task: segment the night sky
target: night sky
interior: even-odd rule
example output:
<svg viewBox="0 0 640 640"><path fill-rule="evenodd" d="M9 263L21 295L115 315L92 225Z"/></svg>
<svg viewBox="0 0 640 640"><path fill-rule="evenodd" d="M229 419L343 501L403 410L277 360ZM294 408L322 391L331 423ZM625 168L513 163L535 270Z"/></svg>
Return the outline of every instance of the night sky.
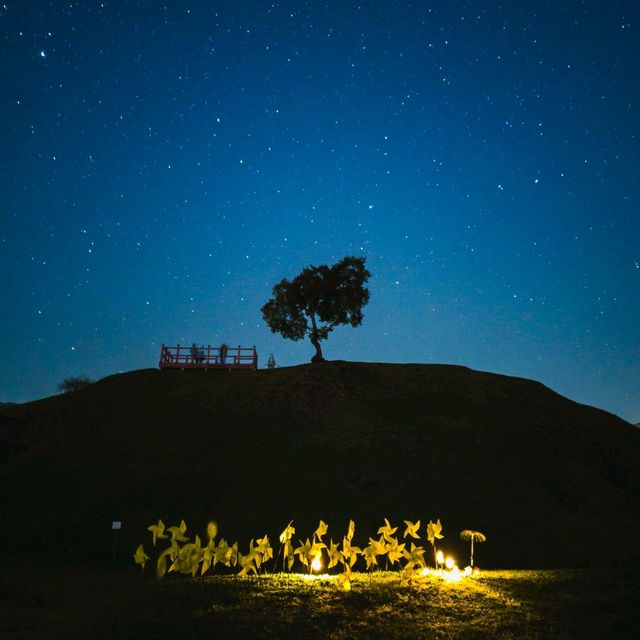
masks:
<svg viewBox="0 0 640 640"><path fill-rule="evenodd" d="M371 2L131 1L19 1L0 2L0 249L2 311L0 331L0 401L25 401L53 394L64 377L83 374L95 379L117 372L157 366L160 344L256 344L263 366L272 351L279 366L308 362L314 351L308 340L294 343L271 333L259 313L277 280L294 277L304 266L335 263L346 255L366 256L371 296L361 328L338 327L323 346L327 359L385 362L448 363L538 380L568 397L640 422L640 9L636 1Z"/></svg>

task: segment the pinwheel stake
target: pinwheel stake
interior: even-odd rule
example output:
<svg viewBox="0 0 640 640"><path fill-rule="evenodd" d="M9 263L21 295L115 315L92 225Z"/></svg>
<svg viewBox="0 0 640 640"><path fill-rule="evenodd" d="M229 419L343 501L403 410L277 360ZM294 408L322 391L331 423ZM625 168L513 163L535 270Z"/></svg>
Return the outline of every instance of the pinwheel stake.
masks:
<svg viewBox="0 0 640 640"><path fill-rule="evenodd" d="M433 546L436 569L437 569L439 565L438 554L435 541L444 537L441 533L442 529L442 525L439 518L436 523L430 521L427 526L427 536L429 541Z"/></svg>

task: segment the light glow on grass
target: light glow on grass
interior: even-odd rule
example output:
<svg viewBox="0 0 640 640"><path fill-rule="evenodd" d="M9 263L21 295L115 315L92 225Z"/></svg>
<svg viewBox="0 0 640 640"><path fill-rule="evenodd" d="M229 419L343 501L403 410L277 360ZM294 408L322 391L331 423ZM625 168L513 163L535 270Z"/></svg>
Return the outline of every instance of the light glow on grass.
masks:
<svg viewBox="0 0 640 640"><path fill-rule="evenodd" d="M459 582L462 578L464 574L462 574L457 566L453 566L452 570L443 572L444 579L448 582Z"/></svg>
<svg viewBox="0 0 640 640"><path fill-rule="evenodd" d="M463 570L461 571L452 558L448 558L445 562L446 568L431 569L427 567L424 568L417 574L422 577L439 577L450 583L458 582L465 578L470 578L479 574L479 570L475 570L468 566Z"/></svg>

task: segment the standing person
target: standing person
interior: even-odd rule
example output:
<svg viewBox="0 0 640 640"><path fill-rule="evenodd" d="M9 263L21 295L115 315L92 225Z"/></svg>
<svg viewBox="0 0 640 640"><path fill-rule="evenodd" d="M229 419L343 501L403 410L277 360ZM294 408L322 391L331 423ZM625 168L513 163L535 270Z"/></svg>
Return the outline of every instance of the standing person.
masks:
<svg viewBox="0 0 640 640"><path fill-rule="evenodd" d="M195 342L193 342L191 348L191 360L194 364L198 362L198 349Z"/></svg>
<svg viewBox="0 0 640 640"><path fill-rule="evenodd" d="M225 343L223 343L220 348L220 358L221 364L225 365L227 352L228 347Z"/></svg>

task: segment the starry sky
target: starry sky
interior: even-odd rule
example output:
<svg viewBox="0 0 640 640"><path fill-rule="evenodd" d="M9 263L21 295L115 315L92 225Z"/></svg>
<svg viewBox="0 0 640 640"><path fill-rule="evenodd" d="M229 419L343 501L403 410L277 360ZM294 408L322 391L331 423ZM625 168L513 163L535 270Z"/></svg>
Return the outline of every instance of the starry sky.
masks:
<svg viewBox="0 0 640 640"><path fill-rule="evenodd" d="M287 341L267 329L260 312L275 283L309 265L332 264L347 255L366 256L371 296L361 328L338 327L323 346L327 359L460 364L477 369L536 379L574 400L603 408L633 422L640 422L640 6L634 1L361 1L63 1L8 0L0 5L0 250L2 310L0 332L0 401L26 401L54 394L63 378L83 374L95 379L121 371L157 366L160 344L256 344L263 366L271 352L281 367L310 361L311 343Z"/></svg>

